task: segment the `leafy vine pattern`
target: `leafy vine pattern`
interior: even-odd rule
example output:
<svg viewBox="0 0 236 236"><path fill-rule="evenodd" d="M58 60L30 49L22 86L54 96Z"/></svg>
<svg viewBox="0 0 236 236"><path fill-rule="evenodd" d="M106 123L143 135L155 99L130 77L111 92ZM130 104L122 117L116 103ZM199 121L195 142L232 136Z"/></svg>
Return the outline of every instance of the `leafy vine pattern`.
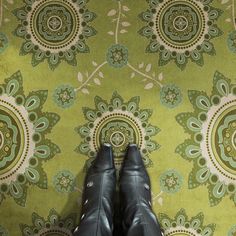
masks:
<svg viewBox="0 0 236 236"><path fill-rule="evenodd" d="M172 88L167 87L163 84L164 78L162 71L157 73L151 63L147 63L141 62L137 65L132 64L129 59L129 53L128 48L124 45L120 43L119 39L119 35L128 33L128 30L131 25L127 18L127 14L131 9L120 1L117 1L117 8L112 9L108 11L107 16L111 21L114 27L113 30L109 30L107 33L109 36L114 37L114 44L107 50L106 59L102 62L91 61L93 68L92 72L84 71L86 72L79 71L77 75L77 80L79 84L76 88L72 89L72 86L68 85L64 85L60 86L55 90L54 95L54 100L59 107L65 108L70 107L75 99L78 92L89 95L90 91L90 87L95 86L101 86L103 78L105 80L105 76L102 70L104 66L108 65L115 68L122 68L126 66L131 70L130 77L132 79L138 77L142 78L141 82L144 83L144 89L149 90L157 87L161 89L160 99L162 104L170 108L177 106L182 100L182 95L180 91L177 87L173 85Z"/></svg>
<svg viewBox="0 0 236 236"><path fill-rule="evenodd" d="M4 22L6 23L10 21L10 19L6 17L4 17L4 8L5 10L9 10L8 8L8 4L12 4L10 5L14 4L14 0L0 0L0 28Z"/></svg>
<svg viewBox="0 0 236 236"><path fill-rule="evenodd" d="M226 10L231 11L231 18L226 18L225 21L232 24L234 28L228 35L227 43L228 47L231 52L236 53L236 26L235 7L235 0L222 0L221 3L222 4L226 6Z"/></svg>
<svg viewBox="0 0 236 236"><path fill-rule="evenodd" d="M4 12L5 10L9 11L8 5L14 3L14 0L0 0L0 30L3 24L3 23L7 23L11 21L10 20L8 17L5 17ZM6 34L0 31L0 54L3 53L8 46L8 38ZM6 64L5 66L4 60L1 60L0 58L0 69L4 72L6 73L7 71Z"/></svg>
<svg viewBox="0 0 236 236"><path fill-rule="evenodd" d="M80 91L85 94L90 94L88 89L91 85L90 81L93 80L94 84L101 85L101 81L104 77L101 71L102 67L108 64L114 67L122 67L127 65L132 71L130 78L134 78L137 74L143 77L143 82L145 82L144 89L151 89L156 85L162 88L163 86L162 82L163 78L163 74L161 73L157 76L155 72L151 72L152 65L150 63L145 66L143 62L139 64L137 68L128 62L128 58L126 63L125 61L125 56L128 57L128 50L122 53L121 49L122 50L127 48L119 42L119 34L123 34L128 33L128 27L132 25L128 22L126 13L130 11L129 7L125 5L122 5L121 1L117 1L117 9L111 9L107 14L108 17L111 18L111 22L115 24L115 29L107 32L109 36L114 36L115 45L109 49L107 54L111 53L111 56L107 55L107 60L99 64L95 62L92 63L95 67L94 71L89 75L87 71L83 74L80 72L78 72L78 80L81 84L77 89L76 87L76 92ZM120 49L116 49L119 45ZM83 78L87 78L84 82Z"/></svg>

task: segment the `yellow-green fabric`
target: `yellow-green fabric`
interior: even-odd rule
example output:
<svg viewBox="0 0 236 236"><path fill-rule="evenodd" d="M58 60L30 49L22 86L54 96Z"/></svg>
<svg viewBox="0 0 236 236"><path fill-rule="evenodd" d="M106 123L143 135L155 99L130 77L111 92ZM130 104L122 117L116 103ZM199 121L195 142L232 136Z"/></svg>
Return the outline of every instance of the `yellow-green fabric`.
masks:
<svg viewBox="0 0 236 236"><path fill-rule="evenodd" d="M164 230L166 235L183 236L236 236L236 66L236 24L235 14L236 8L234 0L90 0L0 0L0 213L0 236L62 235L69 236L79 221L83 182L86 170L95 157L101 143L107 142L112 144L117 170L119 170L128 142L138 144L151 179L153 208Z"/></svg>

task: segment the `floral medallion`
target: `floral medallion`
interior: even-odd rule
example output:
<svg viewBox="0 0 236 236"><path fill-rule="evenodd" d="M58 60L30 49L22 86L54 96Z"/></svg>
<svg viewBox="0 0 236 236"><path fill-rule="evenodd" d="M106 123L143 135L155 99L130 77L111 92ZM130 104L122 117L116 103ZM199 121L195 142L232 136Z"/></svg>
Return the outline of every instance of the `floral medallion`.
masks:
<svg viewBox="0 0 236 236"><path fill-rule="evenodd" d="M8 39L6 35L4 33L0 32L0 53L1 53L7 48L8 44Z"/></svg>
<svg viewBox="0 0 236 236"><path fill-rule="evenodd" d="M116 167L120 168L128 143L137 143L140 149L146 166L151 166L151 161L148 156L152 151L156 150L160 146L150 138L155 135L160 131L157 127L151 125L148 121L153 111L146 109L139 109L139 97L133 97L128 102L124 102L123 98L118 93L114 92L111 100L108 102L97 96L95 98L95 103L96 109L85 108L83 109L85 118L89 121L85 125L81 126L76 129L84 140L75 150L91 158L91 160L95 157L101 143L110 143L113 147L113 152L114 154Z"/></svg>
<svg viewBox="0 0 236 236"><path fill-rule="evenodd" d="M51 209L47 218L48 219L45 219L34 212L32 215L32 221L33 225L31 226L23 224L20 224L20 225L22 236L50 236L54 235L67 236L72 236L72 230L75 228L76 224L76 214L71 214L64 218L63 218L53 209Z"/></svg>
<svg viewBox="0 0 236 236"><path fill-rule="evenodd" d="M174 108L178 106L182 101L182 95L181 91L176 85L170 84L162 87L160 93L161 103L165 106L169 108Z"/></svg>
<svg viewBox="0 0 236 236"><path fill-rule="evenodd" d="M42 162L43 162L53 157L56 153L61 152L59 148L49 140L45 138L45 135L50 132L54 125L59 121L59 117L57 114L48 112L44 113L42 111L42 107L47 98L47 91L38 91L32 92L27 96L24 95L22 84L22 77L19 71L5 80L5 84L0 85L0 200L2 200L8 195L14 198L15 202L20 205L25 205L27 190L28 185L34 184L41 188L47 188L47 178L46 174L42 168Z"/></svg>
<svg viewBox="0 0 236 236"><path fill-rule="evenodd" d="M181 175L175 170L169 170L161 174L160 179L160 184L162 191L169 193L175 193L179 191L182 185L183 180Z"/></svg>
<svg viewBox="0 0 236 236"><path fill-rule="evenodd" d="M215 228L215 224L209 224L206 226L203 225L204 216L202 212L190 219L189 218L186 214L185 210L181 209L172 220L168 215L161 213L160 213L158 218L161 225L164 230L165 236L180 236L184 235L189 236L213 236L214 234Z"/></svg>
<svg viewBox="0 0 236 236"><path fill-rule="evenodd" d="M86 9L86 1L81 0L77 1L61 0L41 0L39 1L26 1L23 7L15 10L14 13L20 21L20 23L15 31L15 35L24 39L20 52L21 56L32 52L32 65L36 66L45 59L47 59L51 69L55 69L62 60L66 61L68 64L77 65L76 56L77 53L84 53L90 51L85 41L87 38L96 34L96 31L88 24L94 19L96 15Z"/></svg>
<svg viewBox="0 0 236 236"><path fill-rule="evenodd" d="M72 86L68 85L62 85L58 87L57 87L54 92L53 97L54 101L59 107L66 108L71 107L69 106L73 105L74 101L76 98L76 94L75 90Z"/></svg>
<svg viewBox="0 0 236 236"><path fill-rule="evenodd" d="M149 4L149 9L141 14L140 16L143 21L147 22L147 25L140 30L140 34L150 39L150 43L147 48L147 52L153 53L157 51L160 55L159 60L159 65L164 65L173 59L179 68L183 69L186 65L189 58L190 59L199 65L203 65L203 52L214 56L215 52L211 39L221 35L221 32L216 25L216 21L220 15L221 11L218 9L214 8L209 4L213 1L204 1L190 0L186 1L180 0L169 0L165 1L161 0L148 0Z"/></svg>
<svg viewBox="0 0 236 236"><path fill-rule="evenodd" d="M60 171L54 176L53 181L54 188L59 192L62 193L68 193L73 191L74 190L75 182L75 178L73 174L69 171L65 170L61 171Z"/></svg>
<svg viewBox="0 0 236 236"><path fill-rule="evenodd" d="M205 92L195 91L196 90L189 91L189 98L194 108L194 113L181 113L176 118L177 120L191 136L191 139L186 140L185 142L177 147L176 152L186 159L195 163L192 171L189 176L189 188L195 188L202 184L208 184L210 203L212 206L218 204L224 196L229 195L236 205L236 84L232 84L230 80L218 72L216 72L214 76L212 95L208 96Z"/></svg>
<svg viewBox="0 0 236 236"><path fill-rule="evenodd" d="M113 45L108 49L107 56L107 60L110 66L117 68L120 68L126 65L127 65L128 61L128 50L125 46L118 44L114 45Z"/></svg>

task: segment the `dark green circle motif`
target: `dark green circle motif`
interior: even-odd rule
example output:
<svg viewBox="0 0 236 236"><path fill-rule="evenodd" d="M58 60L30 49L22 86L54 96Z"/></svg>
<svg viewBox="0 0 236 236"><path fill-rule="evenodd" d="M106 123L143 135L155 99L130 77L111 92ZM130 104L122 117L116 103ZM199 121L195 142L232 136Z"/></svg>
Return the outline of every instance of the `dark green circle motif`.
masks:
<svg viewBox="0 0 236 236"><path fill-rule="evenodd" d="M135 120L130 117L127 116L127 117L122 114L113 114L104 118L96 125L95 130L93 137L93 141L98 152L100 144L101 143L111 143L113 147L113 152L115 157L117 158L121 158L123 157L128 144L131 143L136 143L140 146L142 146L143 136L138 124L137 124Z"/></svg>
<svg viewBox="0 0 236 236"><path fill-rule="evenodd" d="M65 47L69 45L74 39L78 37L79 33L81 27L80 26L81 22L79 14L73 5L68 1L58 1L42 1L34 8L30 17L30 26L34 40L42 46L46 48L53 49L57 49Z"/></svg>
<svg viewBox="0 0 236 236"><path fill-rule="evenodd" d="M19 121L15 115L14 115L4 107L0 107L0 175L5 173L15 165L15 162L18 162L19 157L19 153L21 152L24 145L22 141L22 128Z"/></svg>
<svg viewBox="0 0 236 236"><path fill-rule="evenodd" d="M215 153L216 160L220 163L223 168L227 171L235 175L236 171L236 107L233 105L221 113L221 114L216 121L213 130L212 137L212 144L213 150Z"/></svg>
<svg viewBox="0 0 236 236"><path fill-rule="evenodd" d="M172 48L181 49L185 49L193 46L204 36L205 26L206 21L203 10L199 7L197 3L193 1L177 1L169 0L161 7L156 16L156 23L155 27L158 35L164 44Z"/></svg>

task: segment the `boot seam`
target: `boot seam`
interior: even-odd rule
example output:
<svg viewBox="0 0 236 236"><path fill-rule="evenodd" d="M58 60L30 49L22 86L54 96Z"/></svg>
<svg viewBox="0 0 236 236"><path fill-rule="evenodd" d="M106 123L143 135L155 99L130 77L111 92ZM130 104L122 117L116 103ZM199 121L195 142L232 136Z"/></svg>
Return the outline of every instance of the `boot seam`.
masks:
<svg viewBox="0 0 236 236"><path fill-rule="evenodd" d="M103 189L104 185L103 187L104 179L104 174L102 175L101 184L101 188L99 194L99 198L98 213L97 211L98 216L96 230L96 236L97 236L98 232L100 217L101 206L102 204L101 203L102 197L101 197L103 193Z"/></svg>
<svg viewBox="0 0 236 236"><path fill-rule="evenodd" d="M144 230L144 234L147 235L148 235L149 231L147 227L147 225L145 221L144 222L143 210L144 212L143 207L142 203L141 205L142 202L140 198L140 195L137 193L139 193L138 189L138 185L137 176L135 176L135 186L136 192L138 196L138 207L141 214L140 213L141 223L143 226Z"/></svg>

